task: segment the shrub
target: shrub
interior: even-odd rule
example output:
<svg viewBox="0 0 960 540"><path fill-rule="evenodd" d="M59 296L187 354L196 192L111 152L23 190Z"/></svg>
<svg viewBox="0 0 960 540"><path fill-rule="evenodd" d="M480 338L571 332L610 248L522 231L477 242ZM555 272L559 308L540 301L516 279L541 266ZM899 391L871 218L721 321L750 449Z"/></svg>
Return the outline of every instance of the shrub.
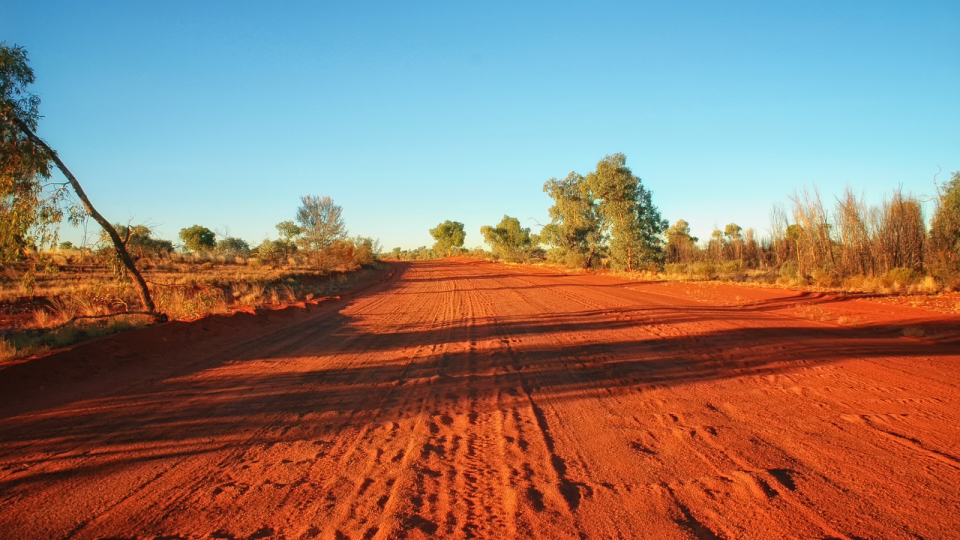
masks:
<svg viewBox="0 0 960 540"><path fill-rule="evenodd" d="M779 275L786 278L793 278L798 276L798 267L796 263L791 261L792 262L787 262L782 265L779 270Z"/></svg>
<svg viewBox="0 0 960 540"><path fill-rule="evenodd" d="M885 286L894 288L896 290L910 285L917 279L917 274L910 268L899 267L889 270L883 277L883 282Z"/></svg>
<svg viewBox="0 0 960 540"><path fill-rule="evenodd" d="M811 273L811 278L815 286L820 287L833 287L838 286L839 282L834 273L822 268L815 268Z"/></svg>
<svg viewBox="0 0 960 540"><path fill-rule="evenodd" d="M712 279L717 273L717 269L714 264L703 262L697 262L699 263L694 263L691 269L691 273L696 276L705 279Z"/></svg>
<svg viewBox="0 0 960 540"><path fill-rule="evenodd" d="M572 268L583 268L586 266L586 262L587 256L580 252L572 251L567 253L565 259L566 265Z"/></svg>
<svg viewBox="0 0 960 540"><path fill-rule="evenodd" d="M723 263L721 267L721 272L726 274L738 272L741 268L740 261L728 261Z"/></svg>
<svg viewBox="0 0 960 540"><path fill-rule="evenodd" d="M678 263L667 263L664 267L664 272L669 275L682 275L688 273L688 267L686 264Z"/></svg>

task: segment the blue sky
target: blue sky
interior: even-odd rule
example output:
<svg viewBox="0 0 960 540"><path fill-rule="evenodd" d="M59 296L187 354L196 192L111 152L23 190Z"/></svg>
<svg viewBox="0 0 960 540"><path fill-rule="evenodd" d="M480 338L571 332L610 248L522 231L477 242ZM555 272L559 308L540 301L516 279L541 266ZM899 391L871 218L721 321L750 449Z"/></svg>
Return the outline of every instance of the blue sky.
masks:
<svg viewBox="0 0 960 540"><path fill-rule="evenodd" d="M938 164L943 180L960 167L960 2L552 3L303 2L4 2L0 11L0 40L28 48L42 102L40 132L74 171L98 208L112 221L147 223L162 237L175 240L178 230L197 223L257 243L276 234L274 223L293 218L301 194L331 195L342 206L350 233L379 238L386 249L432 244L428 229L448 218L466 223L468 248L482 244L479 228L508 214L533 227L548 221L543 182L575 170L585 174L605 155L622 151L668 220L686 219L700 238L730 222L766 231L771 207L801 186L815 184L829 201L848 185L875 200L899 186L918 195L931 196Z"/></svg>

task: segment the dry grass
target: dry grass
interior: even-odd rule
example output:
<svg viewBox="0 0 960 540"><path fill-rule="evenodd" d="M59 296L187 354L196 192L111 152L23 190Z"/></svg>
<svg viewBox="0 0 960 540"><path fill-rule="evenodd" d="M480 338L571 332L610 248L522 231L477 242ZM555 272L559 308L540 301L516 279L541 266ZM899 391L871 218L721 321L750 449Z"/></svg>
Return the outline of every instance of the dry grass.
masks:
<svg viewBox="0 0 960 540"><path fill-rule="evenodd" d="M56 253L54 271L29 271L33 267L26 264L4 267L0 273L0 314L9 315L0 329L0 360L22 357L69 345L78 341L141 326L149 322L149 317L122 314L140 309L137 294L128 280L116 278L109 269L83 262L69 253ZM234 309L276 306L314 298L352 287L365 273L355 266L337 271L322 272L302 264L268 265L257 259L177 255L168 259L142 260L140 264L158 309L172 320L191 320L210 314L225 313ZM22 277L29 272L33 277L29 294L24 290ZM116 315L107 319L85 320L74 317ZM301 263L306 262L292 257L288 262Z"/></svg>
<svg viewBox="0 0 960 540"><path fill-rule="evenodd" d="M11 334L0 338L0 362L44 353L53 349L61 348L78 342L145 326L151 318L140 315L121 315L107 319L92 321L76 321L64 326L47 331L43 328Z"/></svg>
<svg viewBox="0 0 960 540"><path fill-rule="evenodd" d="M926 334L925 330L921 327L917 326L904 327L901 334L906 337L921 338L925 336Z"/></svg>

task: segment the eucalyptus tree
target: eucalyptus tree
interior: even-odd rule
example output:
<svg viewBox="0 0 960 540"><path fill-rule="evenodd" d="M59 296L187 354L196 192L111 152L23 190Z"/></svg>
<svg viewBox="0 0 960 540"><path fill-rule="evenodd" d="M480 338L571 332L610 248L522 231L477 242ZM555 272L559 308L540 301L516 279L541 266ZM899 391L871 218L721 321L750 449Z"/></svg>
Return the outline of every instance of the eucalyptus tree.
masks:
<svg viewBox="0 0 960 540"><path fill-rule="evenodd" d="M939 272L947 272L952 273L960 271L960 171L952 173L951 180L938 187L939 196L931 224L931 248L934 254L935 263Z"/></svg>
<svg viewBox="0 0 960 540"><path fill-rule="evenodd" d="M125 239L125 245L132 258L141 259L148 256L162 256L168 254L174 250L173 242L166 240L154 238L151 229L144 225L127 225L115 224L114 226L120 236ZM107 233L103 231L100 236L100 243L109 244L108 249L114 249Z"/></svg>
<svg viewBox="0 0 960 540"><path fill-rule="evenodd" d="M541 241L558 251L560 256L566 260L569 265L589 268L603 250L603 246L608 238L605 232L607 221L597 203L597 198L584 177L572 171L563 181L553 178L545 183L543 189L555 202L548 211L552 221L544 227L540 234Z"/></svg>
<svg viewBox="0 0 960 540"><path fill-rule="evenodd" d="M435 239L434 250L439 256L447 256L453 248L462 248L465 240L465 228L464 223L447 220L434 228L429 230L431 236Z"/></svg>
<svg viewBox="0 0 960 540"><path fill-rule="evenodd" d="M216 237L216 233L208 228L200 225L194 225L188 228L181 229L179 236L185 248L190 251L199 252L210 251L217 247Z"/></svg>
<svg viewBox="0 0 960 540"><path fill-rule="evenodd" d="M652 194L626 165L626 156L620 153L607 156L598 163L595 172L588 175L587 181L598 200L600 211L610 223L610 253L613 267L633 271L649 263L661 264L663 260L663 232L668 228L668 222L662 218L658 209L652 202Z"/></svg>
<svg viewBox="0 0 960 540"><path fill-rule="evenodd" d="M316 254L318 267L322 262L322 254L336 242L347 239L347 232L342 216L342 207L335 204L330 196L321 196L307 195L301 197L301 205L296 214L296 221L300 231L297 242L304 248Z"/></svg>
<svg viewBox="0 0 960 540"><path fill-rule="evenodd" d="M41 245L55 242L57 237L56 228L62 219L67 196L66 185L70 186L80 201L82 206L69 209L71 221L78 222L86 215L92 217L108 235L123 266L132 278L143 306L147 312L156 314L156 309L147 285L126 249L126 242L109 221L96 210L76 178L53 149L37 135L40 98L27 89L35 80L35 75L28 63L28 55L23 47L0 42L0 198L0 251L4 252L4 261L12 252L21 251L31 230ZM58 186L49 184L52 161L68 181Z"/></svg>
<svg viewBox="0 0 960 540"><path fill-rule="evenodd" d="M591 267L597 256L608 250L614 268L633 270L649 263L661 263L663 259L663 233L668 225L652 202L652 195L626 165L626 157L620 153L607 156L597 164L596 170L585 176L572 172L563 180L552 179L545 183L544 190L556 201L550 209L551 222L541 233L541 239L567 255L568 264L577 260L585 267Z"/></svg>
<svg viewBox="0 0 960 540"><path fill-rule="evenodd" d="M667 258L672 262L681 263L686 263L691 261L696 245L699 239L691 235L689 223L682 219L680 219L666 231L665 235L667 240L666 247Z"/></svg>
<svg viewBox="0 0 960 540"><path fill-rule="evenodd" d="M486 241L492 248L494 253L510 261L518 261L523 259L525 254L534 244L535 237L530 234L530 228L523 228L517 218L505 215L496 227L488 226L481 227L481 233Z"/></svg>

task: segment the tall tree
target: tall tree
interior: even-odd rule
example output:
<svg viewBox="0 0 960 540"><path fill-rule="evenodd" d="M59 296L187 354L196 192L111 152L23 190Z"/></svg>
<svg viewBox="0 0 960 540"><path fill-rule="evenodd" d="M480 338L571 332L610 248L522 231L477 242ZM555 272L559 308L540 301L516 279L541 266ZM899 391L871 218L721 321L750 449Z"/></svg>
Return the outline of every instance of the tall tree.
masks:
<svg viewBox="0 0 960 540"><path fill-rule="evenodd" d="M523 259L525 253L534 245L529 228L523 228L517 218L505 215L496 227L486 226L481 227L481 233L486 241L492 248L494 253L505 259L512 261L518 261Z"/></svg>
<svg viewBox="0 0 960 540"><path fill-rule="evenodd" d="M960 268L960 171L952 173L951 179L938 189L940 197L931 224L930 238L931 246L938 271L957 272Z"/></svg>
<svg viewBox="0 0 960 540"><path fill-rule="evenodd" d="M597 198L584 177L572 171L563 181L553 178L545 182L543 190L555 201L548 211L552 221L541 230L540 239L545 243L553 247L572 266L582 266L589 269L600 254L607 237L604 232L606 228L607 221L597 205Z"/></svg>
<svg viewBox="0 0 960 540"><path fill-rule="evenodd" d="M611 224L610 252L613 266L618 269L633 270L650 263L660 264L663 260L663 233L669 226L652 202L652 193L643 186L642 182L626 165L626 156L620 153L607 156L598 163L595 172L588 175L587 181L599 201L600 211Z"/></svg>
<svg viewBox="0 0 960 540"><path fill-rule="evenodd" d="M447 220L439 225L435 228L429 230L430 234L436 241L433 248L436 253L445 257L454 248L459 248L463 247L465 239L465 229L463 223Z"/></svg>
<svg viewBox="0 0 960 540"><path fill-rule="evenodd" d="M726 225L724 232L727 247L732 253L727 254L727 258L735 258L743 265L743 252L744 244L741 227L735 223L731 223Z"/></svg>
<svg viewBox="0 0 960 540"><path fill-rule="evenodd" d="M6 247L17 242L6 237L13 238L36 226L49 230L58 224L62 215L60 208L65 191L59 190L48 198L38 194L44 190L41 181L50 177L50 160L56 165L80 200L84 212L94 219L107 233L115 247L118 257L132 279L144 308L147 312L156 314L156 308L146 283L126 249L126 243L110 222L97 211L75 177L52 148L36 134L39 117L39 98L26 89L36 80L24 48L0 42L0 146L0 182L4 208L0 228L0 246ZM42 240L56 241L56 232L49 236L40 235ZM72 211L74 217L81 215L81 211ZM158 319L163 320L162 314L158 314Z"/></svg>
<svg viewBox="0 0 960 540"><path fill-rule="evenodd" d="M589 268L604 249L608 249L614 268L632 270L649 263L661 264L663 260L663 233L668 225L652 202L652 195L626 165L626 157L620 153L607 156L598 163L596 170L585 177L572 171L564 180L550 179L543 188L556 202L550 209L551 222L541 233L541 238L567 256L568 265L575 261Z"/></svg>
<svg viewBox="0 0 960 540"><path fill-rule="evenodd" d="M28 66L26 51L20 47L9 47L2 43L0 49L0 110L4 120L0 125L0 262L8 262L22 257L26 249L39 243L42 249L45 240L55 241L56 226L63 214L55 196L60 190L49 191L50 158L43 147L34 143L9 117L15 116L35 131L40 117L38 109L40 100L26 89L34 80L33 70Z"/></svg>
<svg viewBox="0 0 960 540"><path fill-rule="evenodd" d="M691 261L695 245L699 240L691 235L689 224L684 220L680 219L666 231L665 235L667 239L666 250L666 254L669 261L680 263L686 263Z"/></svg>
<svg viewBox="0 0 960 540"><path fill-rule="evenodd" d="M301 231L299 242L307 249L320 252L330 247L334 242L346 239L347 233L342 216L342 207L335 204L330 196L322 196L307 195L301 197L301 205L296 214L296 221Z"/></svg>

